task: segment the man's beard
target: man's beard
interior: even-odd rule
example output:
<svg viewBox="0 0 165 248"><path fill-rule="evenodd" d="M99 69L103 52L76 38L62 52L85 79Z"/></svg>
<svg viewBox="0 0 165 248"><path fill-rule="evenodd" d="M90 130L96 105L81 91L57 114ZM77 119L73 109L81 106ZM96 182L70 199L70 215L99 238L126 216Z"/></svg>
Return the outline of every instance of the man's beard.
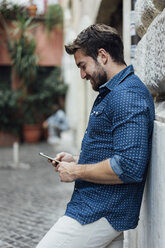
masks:
<svg viewBox="0 0 165 248"><path fill-rule="evenodd" d="M106 72L101 68L101 71L100 69L99 67L98 72L92 74L92 76L90 78L91 82L90 80L93 90L95 91L99 91L99 87L104 84L108 81Z"/></svg>

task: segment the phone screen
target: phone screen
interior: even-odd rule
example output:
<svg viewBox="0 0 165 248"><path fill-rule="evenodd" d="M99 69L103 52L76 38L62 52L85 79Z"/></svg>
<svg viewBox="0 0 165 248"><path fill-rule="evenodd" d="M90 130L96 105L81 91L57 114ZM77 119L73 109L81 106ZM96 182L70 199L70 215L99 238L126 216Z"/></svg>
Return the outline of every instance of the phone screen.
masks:
<svg viewBox="0 0 165 248"><path fill-rule="evenodd" d="M57 160L52 157L51 157L48 155L41 152L38 154L52 161L56 161L54 162L58 163L61 162Z"/></svg>

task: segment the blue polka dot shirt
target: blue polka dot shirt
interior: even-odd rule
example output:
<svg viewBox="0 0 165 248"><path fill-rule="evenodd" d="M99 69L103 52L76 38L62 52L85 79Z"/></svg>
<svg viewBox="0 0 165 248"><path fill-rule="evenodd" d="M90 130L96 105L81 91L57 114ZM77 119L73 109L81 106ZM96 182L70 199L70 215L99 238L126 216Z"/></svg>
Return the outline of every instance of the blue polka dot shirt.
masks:
<svg viewBox="0 0 165 248"><path fill-rule="evenodd" d="M105 216L108 221L117 231L128 230L137 226L147 170L149 162L151 149L152 135L154 116L154 106L152 97L146 87L134 73L133 67L130 65L116 75L105 84L100 87L99 94L95 101L89 118L89 122L82 142L82 146L78 164L90 164L99 162L109 158L112 169L125 184L108 185L92 183L81 180L76 180L72 197L67 206L65 214L75 219L83 225L93 222Z"/></svg>

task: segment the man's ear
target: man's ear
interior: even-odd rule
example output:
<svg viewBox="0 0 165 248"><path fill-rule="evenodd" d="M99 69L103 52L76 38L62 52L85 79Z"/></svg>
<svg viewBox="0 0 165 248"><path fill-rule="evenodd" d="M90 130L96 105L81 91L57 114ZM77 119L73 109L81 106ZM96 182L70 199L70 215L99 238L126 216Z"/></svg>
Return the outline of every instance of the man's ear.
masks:
<svg viewBox="0 0 165 248"><path fill-rule="evenodd" d="M102 48L101 47L98 51L98 58L97 56L98 61L103 63L105 65L107 63L108 59L108 53Z"/></svg>

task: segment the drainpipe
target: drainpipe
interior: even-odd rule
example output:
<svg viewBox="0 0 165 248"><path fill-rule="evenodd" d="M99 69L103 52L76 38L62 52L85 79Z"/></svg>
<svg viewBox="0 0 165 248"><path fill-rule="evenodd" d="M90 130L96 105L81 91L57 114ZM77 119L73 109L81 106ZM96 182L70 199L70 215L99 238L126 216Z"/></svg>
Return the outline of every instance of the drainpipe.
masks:
<svg viewBox="0 0 165 248"><path fill-rule="evenodd" d="M130 53L131 42L130 29L130 20L131 4L131 0L123 0L123 25L122 29L123 31L122 35L124 47L124 57L125 61L127 64L128 66L130 63L130 56L131 58Z"/></svg>

